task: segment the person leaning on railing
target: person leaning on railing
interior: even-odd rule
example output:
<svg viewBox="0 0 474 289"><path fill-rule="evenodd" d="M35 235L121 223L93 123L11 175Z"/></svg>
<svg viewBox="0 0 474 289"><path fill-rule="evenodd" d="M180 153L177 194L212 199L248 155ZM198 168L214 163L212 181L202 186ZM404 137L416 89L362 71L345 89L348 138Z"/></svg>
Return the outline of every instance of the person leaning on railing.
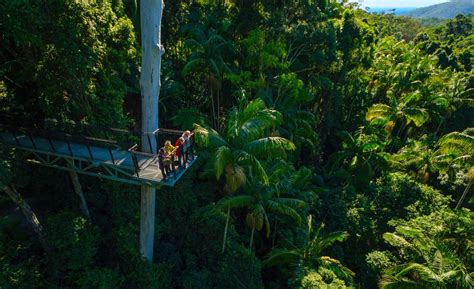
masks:
<svg viewBox="0 0 474 289"><path fill-rule="evenodd" d="M176 155L178 158L179 166L180 166L184 163L182 162L183 156L183 145L185 141L183 137L179 137L176 141L175 145L176 149Z"/></svg>
<svg viewBox="0 0 474 289"><path fill-rule="evenodd" d="M166 140L164 146L164 150L167 155L170 156L172 155L174 150L175 150L175 147L172 145L170 140Z"/></svg>
<svg viewBox="0 0 474 289"><path fill-rule="evenodd" d="M183 157L185 165L188 161L189 157L189 155L192 149L191 146L191 137L192 135L190 131L189 130L185 130L187 131L183 132L182 137L184 141L183 146Z"/></svg>
<svg viewBox="0 0 474 289"><path fill-rule="evenodd" d="M165 157L163 161L165 168L168 167L168 168L172 166L173 166L173 162L175 146L171 145L171 141L167 140L164 145L163 149L165 154ZM174 166L173 169L174 171ZM169 171L168 174L169 176Z"/></svg>

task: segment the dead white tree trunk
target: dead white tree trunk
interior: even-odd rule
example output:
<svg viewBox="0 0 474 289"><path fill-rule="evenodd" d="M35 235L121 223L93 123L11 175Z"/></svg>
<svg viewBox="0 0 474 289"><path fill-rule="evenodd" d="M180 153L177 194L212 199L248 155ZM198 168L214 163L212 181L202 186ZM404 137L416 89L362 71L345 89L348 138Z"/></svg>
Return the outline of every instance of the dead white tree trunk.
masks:
<svg viewBox="0 0 474 289"><path fill-rule="evenodd" d="M50 248L44 234L43 228L36 215L33 211L29 205L21 196L16 190L13 186L4 186L3 189L16 205L18 205L26 218L28 222L36 233L38 237L39 241L46 253L50 253Z"/></svg>
<svg viewBox="0 0 474 289"><path fill-rule="evenodd" d="M80 206L81 210L89 222L91 222L91 218L87 203L86 202L83 192L81 184L78 176L76 171L70 170L69 173L73 186L75 192L78 196L80 200Z"/></svg>
<svg viewBox="0 0 474 289"><path fill-rule="evenodd" d="M156 142L152 137L152 148L148 143L147 135L158 129L158 103L161 84L160 78L161 62L161 57L164 52L164 49L161 43L161 21L164 4L163 0L142 0L140 3L142 59L140 84L142 103L142 150L145 152L156 152ZM142 186L141 191L140 249L141 254L147 261L151 262L153 258L155 215L156 189L146 186Z"/></svg>

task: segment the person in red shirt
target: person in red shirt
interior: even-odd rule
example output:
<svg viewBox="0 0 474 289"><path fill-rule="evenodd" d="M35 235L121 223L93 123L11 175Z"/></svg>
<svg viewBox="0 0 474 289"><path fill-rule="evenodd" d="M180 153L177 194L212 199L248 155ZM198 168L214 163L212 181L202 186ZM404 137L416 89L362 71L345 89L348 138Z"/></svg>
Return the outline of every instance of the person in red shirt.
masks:
<svg viewBox="0 0 474 289"><path fill-rule="evenodd" d="M176 156L178 157L179 165L180 166L182 165L183 151L183 147L184 139L185 138L181 137L179 138L178 138L175 144L176 150Z"/></svg>

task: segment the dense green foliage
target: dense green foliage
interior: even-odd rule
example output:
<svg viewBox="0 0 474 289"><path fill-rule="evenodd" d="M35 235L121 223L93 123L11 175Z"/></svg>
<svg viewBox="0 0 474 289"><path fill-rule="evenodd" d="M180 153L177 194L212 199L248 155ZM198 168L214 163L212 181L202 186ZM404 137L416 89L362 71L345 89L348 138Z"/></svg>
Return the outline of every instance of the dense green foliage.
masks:
<svg viewBox="0 0 474 289"><path fill-rule="evenodd" d="M141 259L138 248L140 188L79 175L92 218L90 223L83 215L67 173L24 162L19 151L0 145L0 189L13 184L37 214L52 251L44 252L36 235L6 193L0 195L0 288L443 288L472 288L474 284L474 226L472 188L474 184L474 132L473 17L459 16L435 26L423 27L417 20L391 15L372 15L340 1L228 1L167 1L163 16L163 42L167 50L163 58L159 127L194 129L200 153L199 160L174 187L157 189L155 256L151 265ZM107 0L77 1L34 1L14 0L0 2L0 116L27 120L51 118L122 127L139 127L139 91L140 35L138 1Z"/></svg>

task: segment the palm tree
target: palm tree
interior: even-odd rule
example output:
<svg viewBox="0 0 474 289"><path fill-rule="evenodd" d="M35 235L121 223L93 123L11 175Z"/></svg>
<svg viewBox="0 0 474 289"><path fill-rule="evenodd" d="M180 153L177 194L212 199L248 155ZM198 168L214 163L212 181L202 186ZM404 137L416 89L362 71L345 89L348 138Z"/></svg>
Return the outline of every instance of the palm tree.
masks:
<svg viewBox="0 0 474 289"><path fill-rule="evenodd" d="M427 109L417 106L412 102L412 98L408 97L399 100L394 97L392 97L390 105L382 104L375 104L369 108L366 114L366 120L373 124L379 124L385 126L390 122L392 122L399 127L396 136L402 136L406 127L413 124L417 127L421 127L423 125L430 119L430 115Z"/></svg>
<svg viewBox="0 0 474 289"><path fill-rule="evenodd" d="M430 172L437 172L446 173L454 167L469 170L474 164L474 157L472 153L474 150L474 129L467 129L462 132L454 132L447 134L439 139L435 144L431 144L424 136L421 140L410 141L395 154L390 157L390 162L397 168L401 167L416 172L422 181L426 183L428 180ZM467 191L470 187L468 184Z"/></svg>
<svg viewBox="0 0 474 289"><path fill-rule="evenodd" d="M322 266L331 270L338 276L343 278L350 279L354 276L354 273L349 269L341 264L339 261L328 256L323 256L322 253L325 249L337 242L342 242L349 236L347 232L339 231L326 234L322 234L321 231L324 227L323 223L315 230L313 230L312 219L311 214L308 218L308 236L307 243L302 248L288 249L274 249L262 263L263 267L266 268L282 264L294 264L302 267L307 266L314 268Z"/></svg>
<svg viewBox="0 0 474 289"><path fill-rule="evenodd" d="M220 130L219 125L220 101L220 93L224 74L230 72L230 68L229 67L224 59L224 54L228 53L231 49L231 44L222 37L213 29L206 31L199 28L193 28L190 32L192 38L186 40L185 45L188 48L192 50L189 62L184 67L182 71L184 75L188 74L192 72L201 71L205 72L211 95L211 100L213 124L214 129ZM214 101L214 94L216 98L217 104Z"/></svg>
<svg viewBox="0 0 474 289"><path fill-rule="evenodd" d="M436 161L440 164L445 164L444 168L445 167L449 167L455 164L460 164L466 167L474 166L474 156L472 152L474 151L474 128L468 128L461 132L452 132L445 135L437 142L435 154Z"/></svg>
<svg viewBox="0 0 474 289"><path fill-rule="evenodd" d="M342 141L342 149L330 156L327 167L325 169L327 175L334 175L334 172L342 168L349 171L353 176L354 183L364 184L372 179L375 173L375 168L385 165L385 160L383 150L385 145L376 135L367 135L360 132L354 137L346 131L342 131L336 134Z"/></svg>
<svg viewBox="0 0 474 289"><path fill-rule="evenodd" d="M266 186L269 182L268 176L260 160L278 157L285 157L286 151L295 149L294 144L290 141L281 137L270 137L266 136L267 129L280 124L282 120L281 115L278 111L266 108L264 103L260 98L247 103L245 99L241 99L239 107L234 107L228 117L227 128L223 137L213 129L195 124L194 127L195 138L197 143L210 149L212 153L210 164L217 180L219 180L225 175L225 190L230 193L235 192L246 183L248 178L259 178ZM223 245L222 251L224 252L230 215L231 206L228 206L226 224L224 232Z"/></svg>
<svg viewBox="0 0 474 289"><path fill-rule="evenodd" d="M276 193L273 186L266 186L261 183L250 183L246 186L246 190L249 194L225 198L218 203L219 208L247 208L248 212L246 216L246 223L252 229L249 246L252 249L255 230L261 231L265 225L266 231L266 238L270 237L270 223L268 213L270 213L287 216L294 220L299 225L301 222L301 218L297 210L305 207L306 203L298 199L279 197Z"/></svg>
<svg viewBox="0 0 474 289"><path fill-rule="evenodd" d="M461 132L452 132L447 134L440 138L436 145L437 149L435 152L435 159L440 171L446 171L456 165L468 170L468 183L462 195L455 208L457 209L461 206L464 199L474 183L474 154L472 153L474 150L474 128L468 128Z"/></svg>
<svg viewBox="0 0 474 289"><path fill-rule="evenodd" d="M372 124L385 125L389 123L395 124L396 128L394 135L398 137L405 137L407 131L411 132L416 130L406 130L410 128L427 129L424 125L429 124L429 132L437 134L442 131L442 126L455 109L467 102L469 93L465 93L463 88L466 81L465 77L457 74L450 70L436 69L438 60L434 57L420 52L419 47L411 47L401 42L395 43L390 37L381 42L380 51L374 61L372 79L369 86L369 91L375 99L379 99L387 104L378 103L369 108L365 118Z"/></svg>
<svg viewBox="0 0 474 289"><path fill-rule="evenodd" d="M276 109L282 113L284 122L279 129L280 134L289 139L295 143L300 151L303 146L308 148L310 152L316 152L319 139L315 129L316 123L314 114L310 111L301 108L303 104L308 104L312 101L314 97L307 89L295 73L287 73L277 76L276 83L277 87L269 100L270 106Z"/></svg>
<svg viewBox="0 0 474 289"><path fill-rule="evenodd" d="M426 139L410 141L396 153L391 155L389 159L390 164L396 169L408 171L414 173L419 181L423 183L428 183L430 176L430 174L436 171L438 167L435 159L435 155L429 143Z"/></svg>
<svg viewBox="0 0 474 289"><path fill-rule="evenodd" d="M421 217L402 225L397 226L394 233L387 233L383 234L383 238L387 243L396 248L399 252L398 254L404 263L395 265L385 270L379 284L380 288L384 289L399 288L438 288L442 289L455 288L472 288L474 282L471 277L472 273L464 263L469 261L469 256L462 258L463 255L470 252L470 244L458 239L448 232L458 231L459 227L445 220L446 216L443 212L443 215L439 215L442 219L436 225L428 224L434 220L428 216ZM437 232L433 232L427 229L433 226L437 226ZM466 215L460 214L456 217L461 218Z"/></svg>
<svg viewBox="0 0 474 289"><path fill-rule="evenodd" d="M453 288L468 289L473 287L474 283L469 272L460 259L456 257L454 253L441 243L438 243L434 245L436 249L432 257L428 259L426 263L422 264L414 262L393 267L386 271L379 283L380 289L411 288L435 288L444 289Z"/></svg>
<svg viewBox="0 0 474 289"><path fill-rule="evenodd" d="M217 179L219 180L224 173L228 179L236 172L241 171L240 166L244 171L247 176L260 178L264 184L268 184L268 176L260 160L279 157L286 157L286 151L290 151L295 149L295 145L290 141L281 137L268 137L266 133L268 129L274 126L278 126L282 120L281 115L278 111L266 108L264 102L260 99L256 99L248 103L242 99L239 107L234 107L228 116L227 127L224 137L216 131L210 128L195 124L194 127L196 142L212 151L211 162Z"/></svg>

